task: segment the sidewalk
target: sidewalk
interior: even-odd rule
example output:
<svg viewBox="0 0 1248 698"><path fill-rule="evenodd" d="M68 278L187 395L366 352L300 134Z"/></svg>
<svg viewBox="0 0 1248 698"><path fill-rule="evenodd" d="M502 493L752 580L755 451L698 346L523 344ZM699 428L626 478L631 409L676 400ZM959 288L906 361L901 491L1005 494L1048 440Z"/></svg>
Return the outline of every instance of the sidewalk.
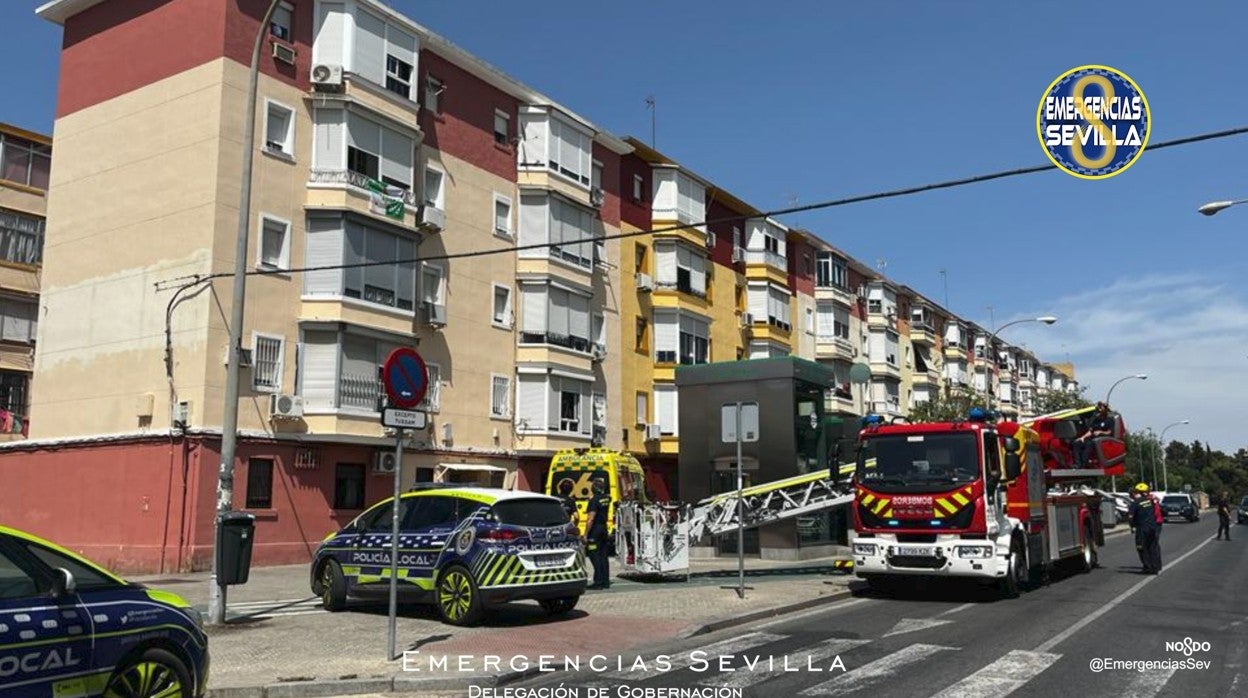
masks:
<svg viewBox="0 0 1248 698"><path fill-rule="evenodd" d="M252 569L248 584L229 588L230 624L209 629L211 658L210 695L219 698L238 696L335 695L436 690L492 685L515 674L561 667L566 657L616 656L634 647L699 634L848 596L849 570L835 568L831 558L798 562L746 560L746 596L738 598L736 558L693 559L690 581L641 582L615 578L610 590L586 592L575 611L562 618L548 618L534 602L511 603L477 627L460 628L442 623L431 606L400 606L396 632L399 651L409 650L406 672L402 661L387 661L388 606L353 604L345 613L325 613L308 588L307 565ZM202 610L207 610L208 573L134 578L155 587L178 593ZM495 665L485 666L485 657L496 657ZM446 657L445 667L434 660Z"/></svg>

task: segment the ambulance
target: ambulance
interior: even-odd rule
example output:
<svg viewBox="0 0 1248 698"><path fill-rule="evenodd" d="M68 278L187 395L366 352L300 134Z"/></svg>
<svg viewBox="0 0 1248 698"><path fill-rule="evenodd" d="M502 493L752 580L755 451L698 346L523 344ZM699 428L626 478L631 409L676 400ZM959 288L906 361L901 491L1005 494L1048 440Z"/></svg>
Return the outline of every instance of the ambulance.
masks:
<svg viewBox="0 0 1248 698"><path fill-rule="evenodd" d="M645 488L645 473L637 459L629 454L602 448L568 449L557 451L552 458L546 482L546 494L562 498L569 497L576 501L578 523L582 536L586 535L587 517L586 510L593 493L592 486L595 479L602 479L607 483L610 500L610 506L607 519L609 540L614 540L616 507L622 502L632 502L649 503Z"/></svg>

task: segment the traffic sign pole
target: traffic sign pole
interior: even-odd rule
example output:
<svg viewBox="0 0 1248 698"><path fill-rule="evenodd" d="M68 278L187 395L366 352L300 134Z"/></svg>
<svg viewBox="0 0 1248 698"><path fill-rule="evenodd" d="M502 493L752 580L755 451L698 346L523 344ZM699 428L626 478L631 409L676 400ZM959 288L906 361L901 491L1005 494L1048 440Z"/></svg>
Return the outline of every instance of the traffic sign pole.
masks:
<svg viewBox="0 0 1248 698"><path fill-rule="evenodd" d="M388 634L389 642L389 657L392 661L399 658L396 651L397 637L397 560L399 547L402 461L404 429L398 429L395 441L395 466L393 486L392 535L390 555L389 624Z"/></svg>

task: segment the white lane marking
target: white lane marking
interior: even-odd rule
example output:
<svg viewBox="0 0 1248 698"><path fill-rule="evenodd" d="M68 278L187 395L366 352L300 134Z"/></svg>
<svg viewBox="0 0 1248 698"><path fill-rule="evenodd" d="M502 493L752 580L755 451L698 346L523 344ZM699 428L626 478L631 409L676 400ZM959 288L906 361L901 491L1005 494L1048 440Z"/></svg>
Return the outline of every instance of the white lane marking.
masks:
<svg viewBox="0 0 1248 698"><path fill-rule="evenodd" d="M912 644L898 651L830 680L810 687L800 693L800 695L813 695L834 696L848 694L884 680L893 676L906 666L919 662L939 652L946 651L956 651L958 648L921 644Z"/></svg>
<svg viewBox="0 0 1248 698"><path fill-rule="evenodd" d="M706 686L741 689L758 684L784 673L821 671L830 670L828 666L829 660L833 657L870 642L862 640L834 638L819 643L819 645L786 655L782 658L766 657L762 656L747 658L745 665L738 667L734 672L727 672L699 681L699 685ZM749 664L751 659L757 660L753 665Z"/></svg>
<svg viewBox="0 0 1248 698"><path fill-rule="evenodd" d="M1013 650L997 660L942 691L932 698L984 698L1003 697L1018 689L1060 659L1061 655L1057 654Z"/></svg>
<svg viewBox="0 0 1248 698"><path fill-rule="evenodd" d="M1130 679L1118 695L1124 698L1151 698L1160 692L1178 669L1173 667L1166 670L1146 672L1135 672L1135 676ZM1233 691L1226 695L1235 695Z"/></svg>
<svg viewBox="0 0 1248 698"><path fill-rule="evenodd" d="M787 636L758 632L753 632L700 647L670 657L670 667L665 669L656 668L654 661L645 662L647 669L634 671L630 669L603 674L602 678L621 679L635 679L640 680L650 678L689 667L696 662L713 666L717 665L719 656L732 654L758 646L784 639Z"/></svg>
<svg viewBox="0 0 1248 698"><path fill-rule="evenodd" d="M1146 577L1115 598L1110 601L1094 612L1086 616L1076 623L1057 635L1035 648L1035 652L1047 652L1124 601L1160 575ZM1173 562L1163 567L1161 575L1172 569L1188 557L1194 554L1214 540L1207 539L1202 543L1178 558Z"/></svg>
<svg viewBox="0 0 1248 698"><path fill-rule="evenodd" d="M978 604L972 603L967 603L937 614L940 616L951 615L973 607Z"/></svg>
<svg viewBox="0 0 1248 698"><path fill-rule="evenodd" d="M897 622L891 630L882 636L884 638L901 634L918 631L940 626L954 622L950 620L904 618Z"/></svg>

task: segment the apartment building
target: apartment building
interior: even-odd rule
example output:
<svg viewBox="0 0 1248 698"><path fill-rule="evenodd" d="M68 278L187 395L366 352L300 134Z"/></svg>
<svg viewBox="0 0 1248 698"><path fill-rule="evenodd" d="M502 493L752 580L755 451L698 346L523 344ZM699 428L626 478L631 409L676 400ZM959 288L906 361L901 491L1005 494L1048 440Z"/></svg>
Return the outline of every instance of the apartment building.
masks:
<svg viewBox="0 0 1248 698"><path fill-rule="evenodd" d="M428 428L411 433L403 461L404 481L447 480L541 490L550 455L559 448L621 445L619 337L618 240L603 239L620 231L620 171L630 145L382 4L370 1L281 3L269 26L261 28L266 1L173 0L146 9L118 0L66 0L42 6L39 15L65 29L54 134L65 139L49 186L44 309L36 357L31 440L7 454L4 504L19 495L36 530L73 544L118 570L203 568L208 562L218 469L246 92L252 40L263 33L257 105L243 368L233 506L257 514L256 564L300 562L324 533L342 525L392 489L394 437L380 425L378 366L396 346L415 346L429 365ZM74 477L82 506L67 506L59 481ZM515 253L516 245L548 245Z"/></svg>
<svg viewBox="0 0 1248 698"><path fill-rule="evenodd" d="M42 263L48 184L51 160L51 141L49 137L0 122L0 441L22 440L30 431L29 411L36 336L39 314L40 270Z"/></svg>

